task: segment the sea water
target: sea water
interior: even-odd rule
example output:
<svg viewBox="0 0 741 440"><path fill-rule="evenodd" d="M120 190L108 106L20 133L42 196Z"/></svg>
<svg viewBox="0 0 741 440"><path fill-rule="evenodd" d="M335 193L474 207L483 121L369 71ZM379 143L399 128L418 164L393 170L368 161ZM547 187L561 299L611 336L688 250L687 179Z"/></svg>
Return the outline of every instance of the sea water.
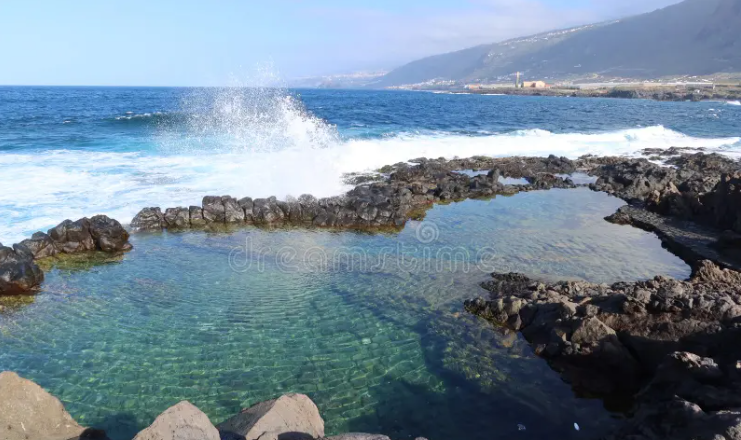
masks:
<svg viewBox="0 0 741 440"><path fill-rule="evenodd" d="M716 103L683 103L630 100L461 95L404 92L244 89L0 87L0 242L13 243L67 219L105 213L126 223L144 206L199 205L203 196L211 194L255 197L312 194L318 197L337 195L348 189L341 178L344 173L374 170L382 166L419 157L452 157L556 154L574 158L584 154L634 154L642 148L691 147L737 153L741 147L741 109Z"/></svg>
<svg viewBox="0 0 741 440"><path fill-rule="evenodd" d="M394 438L485 439L496 436L541 439L593 438L609 429L615 415L565 383L520 338L464 313L463 300L487 293L477 286L492 272L516 271L544 279L583 279L596 282L632 281L660 275L687 278L690 268L663 249L655 235L602 220L623 204L620 200L583 189L534 192L434 207L422 222L411 221L399 233L374 234L318 230L238 228L221 232L134 234L134 250L122 257L66 259L51 265L39 295L0 298L0 370L12 370L37 382L60 398L80 424L105 428L114 440L128 440L163 410L183 399L195 403L217 424L248 405L288 392L306 393L318 404L330 434L351 431L381 432ZM197 204L208 193L240 196L335 195L346 189L341 176L419 157L530 154L634 154L642 148L678 146L735 154L739 149L741 111L716 104L354 91L293 91L244 89L16 88L0 88L0 241L11 243L65 219L104 213L126 222L142 207Z"/></svg>
<svg viewBox="0 0 741 440"><path fill-rule="evenodd" d="M251 404L290 392L306 393L316 402L326 422L327 433L380 432L397 439L424 436L432 440L508 438L547 439L593 438L612 427L613 418L599 400L583 398L532 352L525 341L464 312L463 300L487 294L477 285L493 272L521 272L544 280L581 279L599 282L646 279L658 274L686 278L690 268L663 249L655 235L602 220L622 204L618 199L584 189L526 193L484 201L469 201L433 208L423 222L411 222L399 233L374 234L297 229L264 230L250 227L219 233L194 232L133 235L134 250L121 258L98 263L66 261L49 271L40 295L0 299L0 369L12 370L35 381L60 398L80 424L105 428L115 440L129 439L165 409L181 400L190 400L218 423Z"/></svg>

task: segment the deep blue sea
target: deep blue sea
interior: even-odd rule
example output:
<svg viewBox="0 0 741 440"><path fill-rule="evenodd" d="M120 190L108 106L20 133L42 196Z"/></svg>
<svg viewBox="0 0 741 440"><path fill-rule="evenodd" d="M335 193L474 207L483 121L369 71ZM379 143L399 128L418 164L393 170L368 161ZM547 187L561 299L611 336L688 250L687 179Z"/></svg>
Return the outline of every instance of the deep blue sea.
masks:
<svg viewBox="0 0 741 440"><path fill-rule="evenodd" d="M604 221L623 201L582 187L434 206L422 221L409 221L402 230L377 234L313 229L240 227L219 232L199 231L132 234L133 251L109 258L67 257L43 262L46 278L36 295L0 297L0 370L11 370L33 380L59 398L81 425L103 428L113 440L129 440L163 411L183 399L194 403L217 424L249 405L290 392L307 393L319 407L329 435L353 431L384 433L397 440L423 436L431 440L575 440L596 438L607 432L621 415L616 409L567 385L517 334L504 331L463 311L463 300L486 294L478 285L493 272L518 272L549 279L580 279L603 283L646 279L658 275L687 278L691 268L666 250L654 234ZM0 92L0 241L10 244L64 220L104 213L127 223L141 207L199 204L204 195L262 196L335 195L346 189L342 176L420 157L531 155L634 154L644 148L689 147L738 156L741 151L741 106L722 102L674 103L596 99L455 95L412 92L223 89L1 87Z"/></svg>
<svg viewBox="0 0 741 440"><path fill-rule="evenodd" d="M197 204L205 194L230 194L236 196L337 195L345 189L340 179L343 173L369 170L421 156L535 155L629 154L646 147L688 146L732 150L740 148L741 106L721 102L681 103L603 99L455 95L414 92L231 89L55 87L0 87L0 242L14 242L35 231L53 226L63 219L105 213L127 223L142 206Z"/></svg>

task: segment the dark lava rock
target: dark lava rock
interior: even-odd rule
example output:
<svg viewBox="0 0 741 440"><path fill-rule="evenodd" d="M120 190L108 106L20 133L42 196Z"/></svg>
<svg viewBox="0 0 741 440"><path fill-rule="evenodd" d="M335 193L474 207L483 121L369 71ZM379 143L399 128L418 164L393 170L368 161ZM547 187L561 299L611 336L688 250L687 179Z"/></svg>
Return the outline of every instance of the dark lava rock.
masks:
<svg viewBox="0 0 741 440"><path fill-rule="evenodd" d="M62 252L71 254L81 252L92 251L96 249L95 242L90 231L90 219L84 218L76 221L66 220L48 231L48 235L50 236L58 250Z"/></svg>
<svg viewBox="0 0 741 440"><path fill-rule="evenodd" d="M97 249L106 252L120 252L132 249L132 245L128 242L129 234L117 220L108 217L104 215L96 215L91 218L89 222L89 227L90 233L95 243Z"/></svg>
<svg viewBox="0 0 741 440"><path fill-rule="evenodd" d="M17 294L29 292L39 285L43 281L44 277L43 273L33 260L33 256L30 250L24 246L20 246L16 245L16 249L5 247L0 244L0 295Z"/></svg>
<svg viewBox="0 0 741 440"><path fill-rule="evenodd" d="M592 171L599 177L596 183L589 186L596 191L603 191L621 198L629 202L641 202L646 200L655 192L663 191L671 183L675 182L677 177L674 169L660 166L643 159L636 159L614 164L603 165Z"/></svg>
<svg viewBox="0 0 741 440"><path fill-rule="evenodd" d="M244 222L245 218L245 212L236 199L230 196L207 196L203 198L202 206L203 208L203 217L206 222L221 223L235 223Z"/></svg>
<svg viewBox="0 0 741 440"><path fill-rule="evenodd" d="M143 208L134 218L131 223L131 228L136 231L147 230L162 230L166 225L161 209L158 207L149 207L147 208Z"/></svg>
<svg viewBox="0 0 741 440"><path fill-rule="evenodd" d="M189 206L189 222L190 226L195 227L200 227L206 225L206 221L203 216L203 209L199 206Z"/></svg>
<svg viewBox="0 0 741 440"><path fill-rule="evenodd" d="M40 259L55 256L58 252L58 251L52 239L48 234L41 232L37 232L32 235L31 239L26 239L18 244L25 246L32 254L34 259Z"/></svg>
<svg viewBox="0 0 741 440"><path fill-rule="evenodd" d="M741 273L721 268L706 260L696 266L694 276L686 282L664 277L633 283L620 282L610 286L574 281L551 284L541 283L519 274L497 274L481 286L490 291L490 298L466 301L466 310L523 334L534 350L579 391L602 396L608 400L633 394L636 402L631 418L614 437L644 439L709 438L741 432L737 407L741 408L741 371L737 363L741 353Z"/></svg>
<svg viewBox="0 0 741 440"><path fill-rule="evenodd" d="M164 214L164 218L165 224L168 229L180 229L187 228L191 226L190 212L189 208L179 207L175 208L167 208Z"/></svg>

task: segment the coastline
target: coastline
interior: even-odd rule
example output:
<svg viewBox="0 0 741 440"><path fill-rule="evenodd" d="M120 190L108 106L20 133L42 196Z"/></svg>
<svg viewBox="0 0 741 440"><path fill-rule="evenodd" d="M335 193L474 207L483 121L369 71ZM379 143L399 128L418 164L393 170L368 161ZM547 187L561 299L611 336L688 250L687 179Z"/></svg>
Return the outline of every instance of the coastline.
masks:
<svg viewBox="0 0 741 440"><path fill-rule="evenodd" d="M589 188L619 197L630 203L607 220L656 232L669 249L694 267L696 276L688 282L660 279L632 290L637 302L638 290L649 291L646 302L671 298L666 309L627 308L618 300L626 295L625 284L618 283L609 290L583 282L563 291L563 284L542 284L520 276L494 275L498 283L483 285L493 298L467 302L469 311L515 331L523 331L538 353L575 385L570 361L574 360L582 373L597 374L598 379L587 384L589 391L609 401L615 398L614 387L597 386L600 371L616 363L614 357L600 358L599 353L619 353L620 379L633 384L621 390L652 414L670 403L661 398L632 397L661 366L655 359L650 367L634 357L635 348L624 349L621 334L656 337L646 326L621 327L613 322L623 322L621 317L656 315L655 323L666 323L666 315L679 325L688 322L687 313L698 313L707 325L658 336L668 340L673 350L665 355L679 371L671 386L680 387L687 381L682 369L695 364L716 365L712 378L725 381L724 389L735 386L725 361L705 360L704 356L717 356L715 352L693 353L693 344L675 345L714 325L721 325L720 355L727 356L723 348L737 336L731 325L741 314L738 287L738 238L739 212L732 210L738 198L738 162L713 154L680 154L674 155L664 159L676 168L661 167L642 159L586 156L574 161L563 158L496 158L478 157L450 160L419 159L383 168L381 181L359 185L342 197L317 199L307 195L294 200L235 198L227 196L205 197L201 207L143 209L131 223L134 231L143 230L221 228L225 225L253 224L260 226L291 224L299 226L373 231L388 228L398 230L411 218L421 218L433 204L513 194L523 191L578 187L566 175L582 171L598 178ZM107 232L94 234L85 219L63 223L46 234L37 234L13 251L18 255L30 253L40 261L62 253L90 252L96 250L119 252L127 249L128 236L114 220L97 218L94 224L108 224ZM717 430L735 416L728 401L720 401L706 415L701 404L691 415L665 412L673 417L685 417L702 430ZM545 313L536 328L545 331L548 338L555 332L562 335L556 345L528 336L523 323L532 325L533 313L540 317L540 308L550 309L554 303L558 313ZM711 298L706 296L704 305L676 310L670 303L694 296L693 289L712 289L720 287L725 294ZM655 419L632 417L621 430L654 429ZM521 186L500 184L499 177L524 178L528 183ZM115 237L115 246L106 246L100 237ZM487 174L466 175L463 170L485 170ZM598 353L595 359L584 365L583 357ZM713 312L719 304L731 304L720 312ZM682 293L667 297L666 291L677 291L679 285ZM601 302L583 303L591 297L603 298ZM560 327L567 318L572 330ZM734 232L724 232L728 220ZM591 290L599 293L577 295ZM722 417L714 416L722 409Z"/></svg>
<svg viewBox="0 0 741 440"><path fill-rule="evenodd" d="M555 88L541 89L523 89L507 88L483 90L468 90L434 91L438 93L489 95L527 96L569 97L588 98L648 99L648 100L677 102L688 101L696 102L705 101L736 102L741 100L741 87L735 88L711 90L704 89L698 90L670 87L642 88L623 88L619 87L611 88L582 89L560 88Z"/></svg>

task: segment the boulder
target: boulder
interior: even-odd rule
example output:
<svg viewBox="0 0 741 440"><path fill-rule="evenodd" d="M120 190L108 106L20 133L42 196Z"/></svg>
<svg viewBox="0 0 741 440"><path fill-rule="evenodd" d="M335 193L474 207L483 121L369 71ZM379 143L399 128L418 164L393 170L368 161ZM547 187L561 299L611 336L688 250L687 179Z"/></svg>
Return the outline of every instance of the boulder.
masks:
<svg viewBox="0 0 741 440"><path fill-rule="evenodd" d="M90 219L84 218L76 221L66 220L48 231L48 234L61 252L70 254L95 250L96 246L90 230Z"/></svg>
<svg viewBox="0 0 741 440"><path fill-rule="evenodd" d="M19 244L24 246L32 252L34 259L40 259L50 257L56 255L58 251L49 235L42 232L37 232L32 235L31 239L24 240Z"/></svg>
<svg viewBox="0 0 741 440"><path fill-rule="evenodd" d="M131 223L131 228L136 231L150 230L148 231L164 229L165 224L164 217L159 207L150 207L146 208L143 208L134 218Z"/></svg>
<svg viewBox="0 0 741 440"><path fill-rule="evenodd" d="M206 221L203 216L203 209L199 206L189 206L189 218L191 227L200 227L205 225Z"/></svg>
<svg viewBox="0 0 741 440"><path fill-rule="evenodd" d="M104 215L96 215L91 218L89 222L89 231L95 243L96 248L105 252L118 252L131 250L132 246L129 242L129 234L117 220L108 217Z"/></svg>
<svg viewBox="0 0 741 440"><path fill-rule="evenodd" d="M288 394L275 399L259 403L243 410L238 414L218 425L223 440L256 440L266 433L277 434L281 440L306 440L324 437L324 422L319 413L318 409L308 396L301 394Z"/></svg>
<svg viewBox="0 0 741 440"><path fill-rule="evenodd" d="M26 248L16 245L16 249L26 249L20 253L13 249L0 245L0 295L5 294L16 294L28 292L36 287L43 281L44 277L43 272L33 260L31 252Z"/></svg>
<svg viewBox="0 0 741 440"><path fill-rule="evenodd" d="M84 429L74 421L64 408L61 402L32 381L19 377L16 373L5 371L0 374L0 437L4 440L66 440L77 438L83 433Z"/></svg>
<svg viewBox="0 0 741 440"><path fill-rule="evenodd" d="M211 423L207 416L195 406L185 400L168 409L157 417L153 423L147 428L137 434L134 440L220 440L218 431Z"/></svg>
<svg viewBox="0 0 741 440"><path fill-rule="evenodd" d="M167 208L164 215L165 224L168 229L182 229L190 227L190 213L189 208L178 207L176 208Z"/></svg>
<svg viewBox="0 0 741 440"><path fill-rule="evenodd" d="M244 222L245 218L245 212L236 199L229 196L205 196L202 203L203 209L203 217L207 222L220 223L235 223Z"/></svg>

